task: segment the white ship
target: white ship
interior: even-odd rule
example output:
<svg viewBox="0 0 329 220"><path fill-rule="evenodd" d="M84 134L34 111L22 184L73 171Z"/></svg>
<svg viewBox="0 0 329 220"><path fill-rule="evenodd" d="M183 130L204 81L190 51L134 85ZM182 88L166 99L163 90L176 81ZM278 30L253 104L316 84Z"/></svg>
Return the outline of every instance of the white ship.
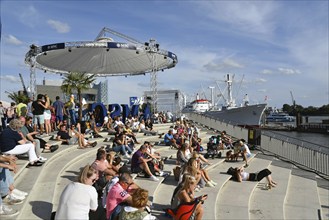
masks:
<svg viewBox="0 0 329 220"><path fill-rule="evenodd" d="M269 122L291 122L295 121L295 118L293 116L289 116L287 113L283 112L272 112L271 114L266 117L266 121Z"/></svg>
<svg viewBox="0 0 329 220"><path fill-rule="evenodd" d="M227 98L225 98L225 105L218 109L207 100L205 99L197 99L192 102L184 108L183 112L198 112L205 115L209 116L217 120L223 121L228 123L238 125L259 126L262 120L262 116L264 112L266 107L265 103L261 104L249 105L249 101L247 95L245 96L243 105L239 107L235 104L235 101L232 96L232 81L231 76L227 73L227 78L225 82L227 83Z"/></svg>

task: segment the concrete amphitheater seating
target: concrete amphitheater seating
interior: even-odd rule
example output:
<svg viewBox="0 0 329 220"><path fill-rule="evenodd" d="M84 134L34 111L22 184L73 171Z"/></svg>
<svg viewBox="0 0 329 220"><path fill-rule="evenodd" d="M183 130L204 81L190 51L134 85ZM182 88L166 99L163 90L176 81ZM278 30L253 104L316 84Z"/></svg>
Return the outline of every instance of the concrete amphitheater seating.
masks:
<svg viewBox="0 0 329 220"><path fill-rule="evenodd" d="M278 182L278 186L269 190L265 190L265 180L258 182L244 182L240 183L232 181L226 172L229 167L243 166L244 162L240 158L238 162L225 162L223 158L219 159L210 159L211 165L206 168L212 179L219 184L213 188L205 187L195 195L209 194L204 204L204 219L329 219L329 181L323 179L312 173L297 168L289 163L278 160L271 156L267 156L258 151L254 151L249 163L248 172L255 172L267 167L272 171L273 178ZM50 219L51 213L57 209L59 197L65 186L77 176L81 167L94 160L98 147L108 144L103 142L104 138L96 139L98 143L97 147L80 150L75 146L61 145L57 152L44 154L49 160L41 167L25 168L28 160L20 159L18 163L21 171L15 175L15 186L19 189L29 192L29 194L23 203L15 206L16 209L20 210L20 214L11 219ZM165 171L171 174L164 178L160 177L160 182L153 182L145 178L136 177L135 182L143 188L149 190L150 199L153 203L152 212L159 219L170 219L164 215L163 209L169 207L172 193L177 184L171 171L175 166L176 150L163 146L154 146L162 155L172 157L165 162ZM146 140L156 142L160 140L157 136L147 136L137 133L138 140L142 143ZM204 145L214 132L205 128L201 128L201 135ZM161 133L167 131L172 124L154 124L155 129Z"/></svg>

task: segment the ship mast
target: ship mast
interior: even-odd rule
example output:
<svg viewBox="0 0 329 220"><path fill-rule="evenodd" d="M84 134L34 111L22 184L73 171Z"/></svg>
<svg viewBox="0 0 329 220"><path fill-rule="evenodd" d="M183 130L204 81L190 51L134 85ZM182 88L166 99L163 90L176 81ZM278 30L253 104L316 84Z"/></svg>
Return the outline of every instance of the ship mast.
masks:
<svg viewBox="0 0 329 220"><path fill-rule="evenodd" d="M230 107L234 107L235 105L232 95L232 80L229 73L228 75L227 73L227 85L228 95L227 106Z"/></svg>

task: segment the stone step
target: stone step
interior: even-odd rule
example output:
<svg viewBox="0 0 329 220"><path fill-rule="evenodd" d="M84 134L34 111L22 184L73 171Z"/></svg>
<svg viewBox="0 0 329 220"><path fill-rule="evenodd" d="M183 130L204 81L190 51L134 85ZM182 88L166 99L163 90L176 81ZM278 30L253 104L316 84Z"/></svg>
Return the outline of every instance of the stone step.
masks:
<svg viewBox="0 0 329 220"><path fill-rule="evenodd" d="M65 155L55 157L55 158L49 161L41 168L36 168L40 170L40 174L35 173L31 173L31 170L25 169L28 173L26 173L24 180L24 185L29 184L31 185L30 193L26 199L24 204L21 209L20 213L17 219L49 219L52 209L52 198L54 194L55 187L57 183L58 173L71 163L73 163L81 158L86 156L91 153L95 154L98 148L92 148L81 150L76 148L65 151ZM38 207L37 209L33 210L34 207ZM34 167L33 172L37 170Z"/></svg>
<svg viewBox="0 0 329 220"><path fill-rule="evenodd" d="M14 180L16 181L18 179L22 172L29 163L27 154L26 157L23 159L18 159L16 163L17 167L18 167L18 171L14 175ZM54 155L56 154L59 149L57 151L50 153L52 152L46 153L42 153L41 156L46 157L48 159L49 159ZM60 147L61 142L59 141L49 141L46 143L49 143L51 145L59 145ZM20 156L19 158L21 158Z"/></svg>
<svg viewBox="0 0 329 220"><path fill-rule="evenodd" d="M300 169L294 168L292 170L290 180L288 186L287 195L284 204L284 211L285 219L321 219L319 215L321 208L319 196L318 192L317 183L315 180L315 174L313 173L307 172Z"/></svg>
<svg viewBox="0 0 329 220"><path fill-rule="evenodd" d="M271 175L274 181L278 183L277 187L273 188L271 190L267 190L266 186L267 182L265 178L258 184L256 188L253 192L250 198L249 209L249 219L253 220L262 219L284 219L284 206L283 206L287 191L287 187L289 182L291 170L291 165L286 163L286 167L280 165L282 164L275 163L278 161L273 161L268 168L272 173ZM283 161L279 163L284 163ZM274 165L278 164L278 166Z"/></svg>
<svg viewBox="0 0 329 220"><path fill-rule="evenodd" d="M249 219L249 201L253 191L257 187L258 182L246 181L242 182L231 181L227 181L220 191L218 195L219 198L214 208L216 207L216 219ZM268 167L271 161L264 159L256 158L256 157L251 160L249 167L245 169L248 172L256 172L264 168Z"/></svg>
<svg viewBox="0 0 329 220"><path fill-rule="evenodd" d="M320 200L321 208L321 213L322 219L329 219L329 181L328 179L324 179L318 176L316 178L318 188L318 192Z"/></svg>
<svg viewBox="0 0 329 220"><path fill-rule="evenodd" d="M52 205L53 201L53 197L59 198L60 194L60 189L62 190L66 183L61 174L70 167L79 166L83 167L86 161L90 163L94 160L97 149L104 143L100 142L103 138L93 140L98 140L98 147L93 148L82 149L77 149L77 145L69 146L66 148L59 151L44 165L38 169L37 173L33 173L33 179L30 179L31 175L30 170L25 168L23 172L25 172L24 181L17 182L21 189L30 193L25 202L21 207L21 212L17 219L24 219L26 215L30 219L36 219L40 218L47 219L53 209ZM40 205L42 208L37 212L31 212L32 206L32 201L40 201ZM146 136L141 138L141 140L158 140L158 138L151 136ZM56 184L60 184L60 187L55 192ZM75 175L79 174L79 169L75 171ZM30 180L31 184L27 184L26 179ZM40 191L44 191L47 193L40 193Z"/></svg>

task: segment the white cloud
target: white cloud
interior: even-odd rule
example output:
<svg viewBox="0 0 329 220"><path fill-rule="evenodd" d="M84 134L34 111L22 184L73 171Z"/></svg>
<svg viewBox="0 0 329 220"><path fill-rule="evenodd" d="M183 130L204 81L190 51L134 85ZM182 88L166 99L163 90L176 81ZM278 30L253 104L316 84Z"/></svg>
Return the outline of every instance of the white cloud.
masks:
<svg viewBox="0 0 329 220"><path fill-rule="evenodd" d="M277 10L279 6L277 2L269 1L261 1L263 2L255 1L203 1L198 4L208 11L201 10L204 14L210 17L211 19L229 24L231 28L237 30L241 30L247 33L270 34L274 31L275 27L274 20L274 14Z"/></svg>
<svg viewBox="0 0 329 220"><path fill-rule="evenodd" d="M4 39L7 43L15 45L21 45L23 42L19 40L14 36L13 35L9 35L4 38Z"/></svg>
<svg viewBox="0 0 329 220"><path fill-rule="evenodd" d="M267 80L262 78L258 78L254 81L257 83L263 83L267 82Z"/></svg>
<svg viewBox="0 0 329 220"><path fill-rule="evenodd" d="M266 69L263 70L259 73L267 75L268 74L270 74L274 73L270 70Z"/></svg>
<svg viewBox="0 0 329 220"><path fill-rule="evenodd" d="M228 58L227 58L223 60L213 61L213 60L203 66L207 71L211 71L216 72L220 70L223 70L237 68L243 68L244 66L236 61L232 59Z"/></svg>
<svg viewBox="0 0 329 220"><path fill-rule="evenodd" d="M0 79L6 81L7 81L11 83L18 83L20 81L19 77L16 77L12 75L6 75L2 76L1 74Z"/></svg>
<svg viewBox="0 0 329 220"><path fill-rule="evenodd" d="M258 89L257 92L266 93L267 91L267 89Z"/></svg>
<svg viewBox="0 0 329 220"><path fill-rule="evenodd" d="M27 6L29 7L25 7L24 10L17 13L20 21L21 22L25 25L29 27L34 27L38 24L41 19L40 18L39 13L34 6Z"/></svg>
<svg viewBox="0 0 329 220"><path fill-rule="evenodd" d="M301 74L301 72L297 69L283 68L278 68L279 72L283 74L290 75Z"/></svg>
<svg viewBox="0 0 329 220"><path fill-rule="evenodd" d="M50 26L51 27L57 31L59 33L66 33L70 31L70 26L66 23L65 23L58 21L52 20L48 20L47 22Z"/></svg>

